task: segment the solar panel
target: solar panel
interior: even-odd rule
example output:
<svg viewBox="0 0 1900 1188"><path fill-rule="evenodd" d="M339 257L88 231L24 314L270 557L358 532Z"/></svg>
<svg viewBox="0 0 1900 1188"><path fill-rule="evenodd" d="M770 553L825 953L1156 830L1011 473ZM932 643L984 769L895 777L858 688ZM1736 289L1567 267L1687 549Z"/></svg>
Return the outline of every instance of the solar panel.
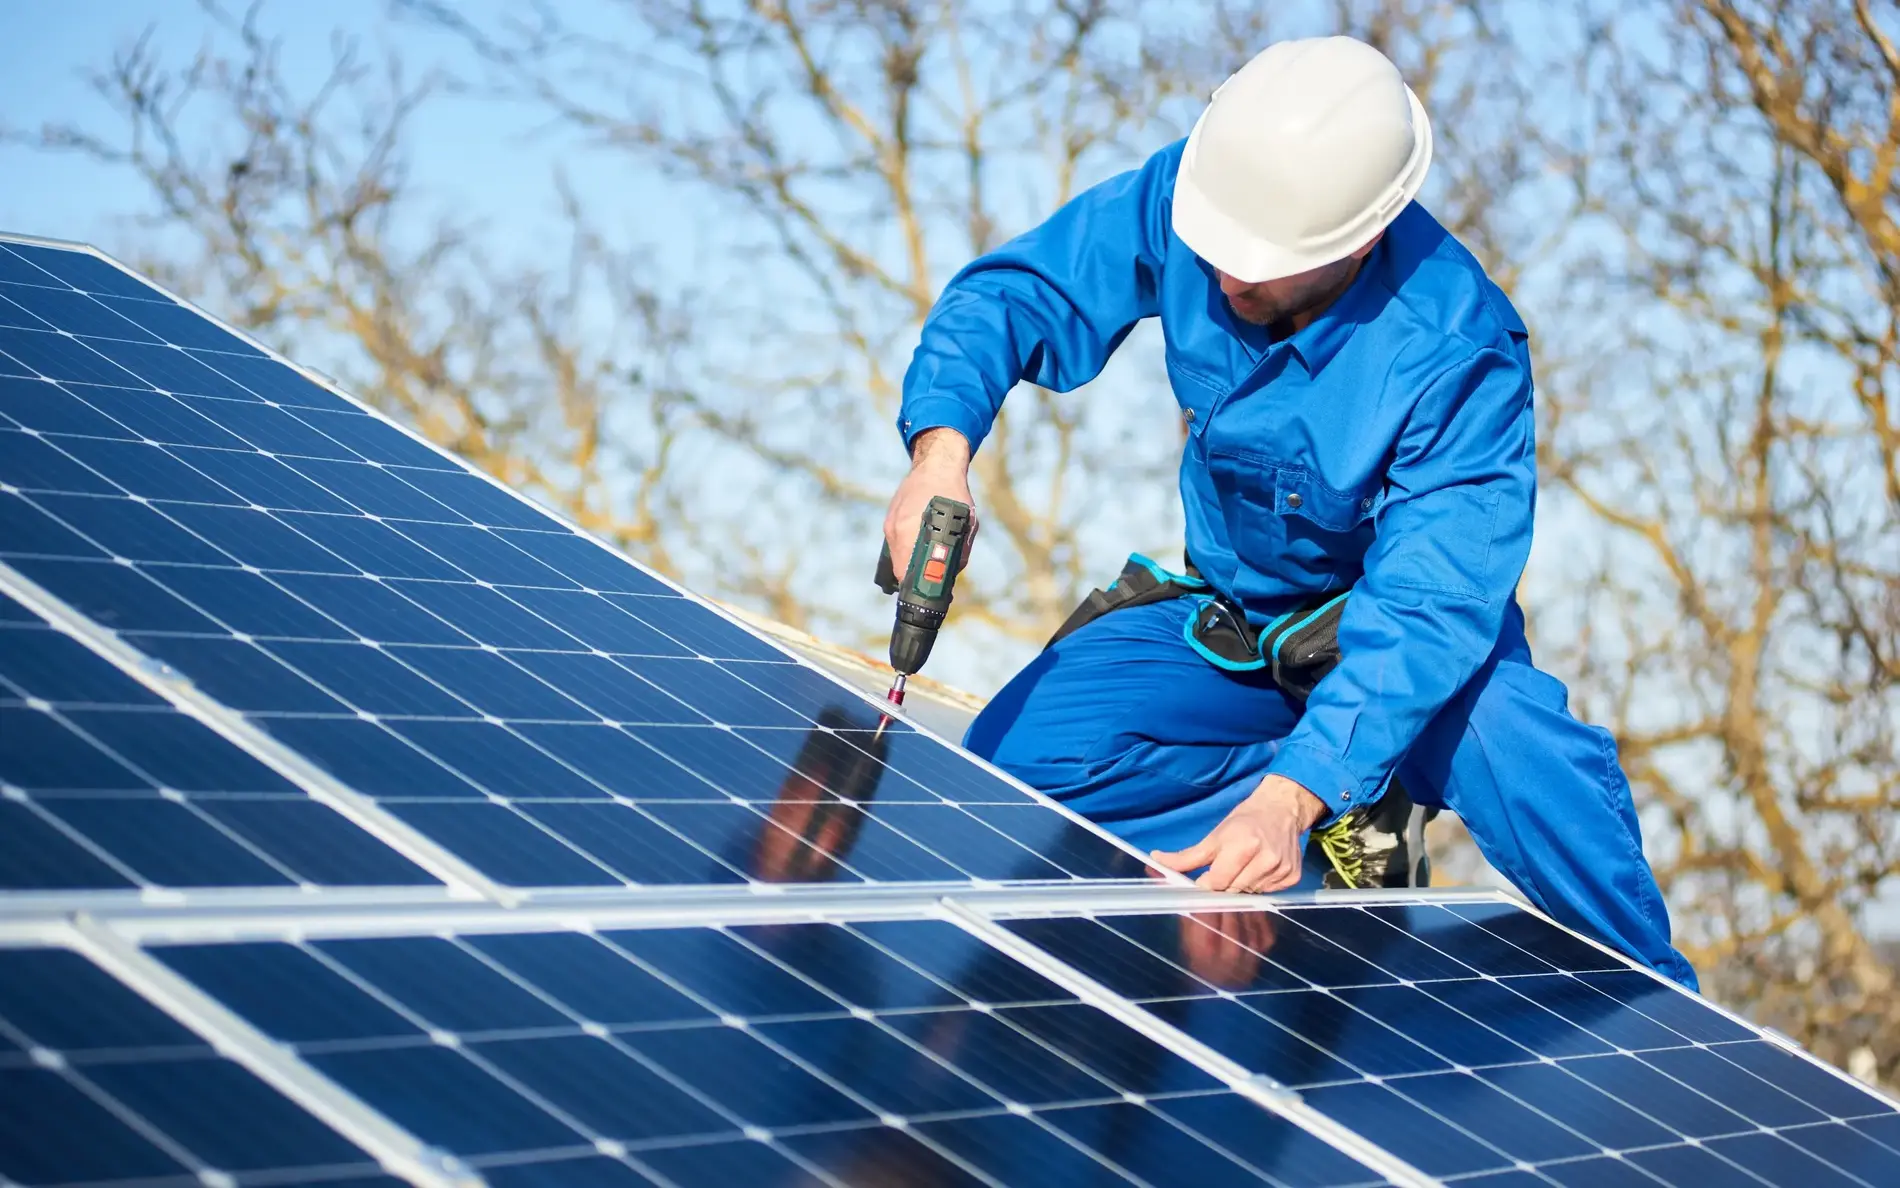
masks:
<svg viewBox="0 0 1900 1188"><path fill-rule="evenodd" d="M383 1175L377 1160L79 955L55 948L0 949L0 1182L23 1185L80 1182L91 1184L346 1184L361 1188L392 1188L402 1182Z"/></svg>
<svg viewBox="0 0 1900 1188"><path fill-rule="evenodd" d="M421 1140L456 1156L493 1184L591 1182L729 1184L741 1170L776 1185L823 1174L862 1184L1125 1184L1167 1182L1190 1170L1228 1184L1380 1184L1379 1174L1240 1096L1202 1069L946 921L913 920L706 927L442 934L155 946L154 955Z"/></svg>
<svg viewBox="0 0 1900 1188"><path fill-rule="evenodd" d="M822 672L96 254L0 240L0 1184L472 1185L1264 1185L1883 1184L1900 1182L1900 1114L1887 1098L1501 897L1447 892L1255 902L1195 892L1072 815Z"/></svg>
<svg viewBox="0 0 1900 1188"><path fill-rule="evenodd" d="M0 890L45 892L101 889L435 885L436 880L420 867L204 725L182 713L93 651L0 594Z"/></svg>
<svg viewBox="0 0 1900 1188"><path fill-rule="evenodd" d="M868 700L560 523L552 516L91 255L14 244L0 296L0 561L21 581L78 611L499 883L543 887L814 881L1066 880L1141 875L1134 855L901 721L884 726ZM63 286L70 280L103 286L88 295Z"/></svg>
<svg viewBox="0 0 1900 1188"><path fill-rule="evenodd" d="M1900 1150L1889 1145L1900 1125L1893 1103L1773 1037L1509 903L1402 904L1013 919L1005 927L1240 1065L1296 1091L1309 1104L1433 1177L1517 1175L1526 1183L1730 1183L1766 1169L1770 1183L1900 1183Z"/></svg>

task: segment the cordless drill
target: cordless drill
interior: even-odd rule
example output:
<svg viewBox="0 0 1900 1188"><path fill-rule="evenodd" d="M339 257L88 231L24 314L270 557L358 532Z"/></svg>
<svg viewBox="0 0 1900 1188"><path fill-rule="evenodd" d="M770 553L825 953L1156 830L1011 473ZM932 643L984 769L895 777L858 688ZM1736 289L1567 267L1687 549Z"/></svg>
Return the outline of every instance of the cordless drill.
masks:
<svg viewBox="0 0 1900 1188"><path fill-rule="evenodd" d="M884 593L899 595L889 652L890 662L896 674L886 700L902 706L908 676L919 671L927 659L950 606L954 583L965 559L964 546L971 527L971 507L950 498L933 496L924 512L907 571L901 583L897 578L888 541L883 545L875 580Z"/></svg>

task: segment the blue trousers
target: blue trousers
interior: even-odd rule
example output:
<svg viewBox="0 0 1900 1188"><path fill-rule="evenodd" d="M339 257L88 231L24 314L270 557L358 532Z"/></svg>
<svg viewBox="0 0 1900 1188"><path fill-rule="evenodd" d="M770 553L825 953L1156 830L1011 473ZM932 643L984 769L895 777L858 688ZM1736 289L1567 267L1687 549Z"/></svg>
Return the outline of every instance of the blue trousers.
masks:
<svg viewBox="0 0 1900 1188"><path fill-rule="evenodd" d="M1256 787L1301 710L1263 674L1229 674L1204 661L1182 639L1191 602L1177 600L1114 611L1068 636L1017 674L969 727L966 747L1144 850L1180 850L1200 840ZM1564 684L1532 665L1521 614L1513 605L1500 645L1464 690L1432 721L1398 768L1398 776L1416 803L1447 808L1461 817L1485 858L1543 911L1693 989L1697 978L1686 960L1672 947L1666 906L1641 849L1638 819L1610 734L1570 716Z"/></svg>

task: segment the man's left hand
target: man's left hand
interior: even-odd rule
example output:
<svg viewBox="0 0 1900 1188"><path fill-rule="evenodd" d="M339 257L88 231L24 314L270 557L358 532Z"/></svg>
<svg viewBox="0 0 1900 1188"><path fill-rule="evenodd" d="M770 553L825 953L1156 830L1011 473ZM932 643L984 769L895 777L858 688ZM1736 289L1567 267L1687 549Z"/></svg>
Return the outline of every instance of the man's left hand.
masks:
<svg viewBox="0 0 1900 1188"><path fill-rule="evenodd" d="M1183 874L1204 866L1208 868L1195 883L1206 890L1246 893L1276 891L1297 883L1301 875L1303 835L1327 813L1326 804L1300 784L1279 775L1270 775L1201 842L1180 852L1153 852L1154 861Z"/></svg>

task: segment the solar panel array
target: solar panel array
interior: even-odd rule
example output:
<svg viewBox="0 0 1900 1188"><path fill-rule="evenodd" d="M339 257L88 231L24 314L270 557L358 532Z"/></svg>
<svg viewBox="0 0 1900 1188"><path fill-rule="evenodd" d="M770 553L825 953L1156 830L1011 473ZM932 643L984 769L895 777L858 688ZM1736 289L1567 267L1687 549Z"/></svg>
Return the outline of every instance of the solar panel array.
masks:
<svg viewBox="0 0 1900 1188"><path fill-rule="evenodd" d="M1890 1101L1614 955L1496 897L1435 894L1322 906L1277 906L1199 895L1116 841L357 403L88 249L0 239L0 1188L47 1184L930 1185L1900 1183L1900 1118Z"/></svg>

